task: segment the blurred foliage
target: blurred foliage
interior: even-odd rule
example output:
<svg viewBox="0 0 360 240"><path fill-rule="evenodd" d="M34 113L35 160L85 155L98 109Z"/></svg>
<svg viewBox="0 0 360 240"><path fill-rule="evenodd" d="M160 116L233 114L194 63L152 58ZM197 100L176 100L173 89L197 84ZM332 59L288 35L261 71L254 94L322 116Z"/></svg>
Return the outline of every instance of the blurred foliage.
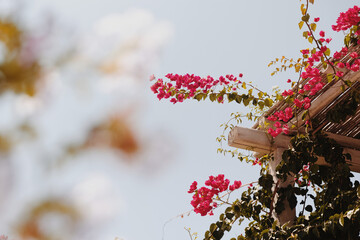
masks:
<svg viewBox="0 0 360 240"><path fill-rule="evenodd" d="M11 148L11 142L7 139L9 138L3 137L5 136L0 135L0 152L8 152Z"/></svg>
<svg viewBox="0 0 360 240"><path fill-rule="evenodd" d="M15 23L5 19L0 19L0 39L2 48L1 49L0 73L0 92L11 90L17 93L23 93L32 96L36 93L36 83L40 76L41 69L39 63L35 59L31 59L26 56L25 41L24 43L25 38L24 33Z"/></svg>
<svg viewBox="0 0 360 240"><path fill-rule="evenodd" d="M27 42L29 37L21 28L19 24L12 20L2 18L0 21L0 94L11 91L17 94L25 94L32 97L35 97L37 86L42 76L42 68L36 56L33 52L32 45ZM20 239L35 239L40 240L63 239L66 234L70 233L75 229L65 229L68 228L75 228L77 223L82 221L76 207L60 198L46 200L29 207L27 213L24 212L15 222L16 227L15 229ZM95 147L103 146L114 149L119 150L127 155L134 155L139 149L139 143L129 124L124 117L116 116L107 118L103 123L93 127L89 132L87 139L80 145L76 147L72 147L68 152L77 153L84 150ZM19 142L19 137L22 140L28 140L38 136L35 129L30 122L24 122L5 134L0 134L0 152L9 152L13 146ZM56 222L63 219L71 225L61 226L62 235L50 233L43 225L48 220ZM71 62L71 57L64 61Z"/></svg>
<svg viewBox="0 0 360 240"><path fill-rule="evenodd" d="M41 225L41 221L47 216L51 214L55 215L57 218L61 217L65 219L66 221L70 221L72 223L69 225L74 225L78 222L80 217L78 212L76 211L75 207L65 203L65 201L58 199L53 200L47 200L40 203L31 209L29 214L27 218L23 219L23 221L18 227L18 232L22 239L32 239L45 240L58 239L60 236L54 236L46 233Z"/></svg>
<svg viewBox="0 0 360 240"><path fill-rule="evenodd" d="M139 144L132 129L124 117L118 116L113 116L108 119L102 123L92 129L85 144L86 147L95 146L104 146L118 150L119 150L128 155L132 155L139 150Z"/></svg>

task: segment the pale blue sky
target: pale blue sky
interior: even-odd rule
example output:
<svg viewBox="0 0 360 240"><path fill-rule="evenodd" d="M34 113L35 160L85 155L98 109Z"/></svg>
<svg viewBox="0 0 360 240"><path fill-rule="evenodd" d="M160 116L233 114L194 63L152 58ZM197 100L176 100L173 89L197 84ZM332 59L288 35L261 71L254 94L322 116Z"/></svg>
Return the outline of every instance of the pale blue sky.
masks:
<svg viewBox="0 0 360 240"><path fill-rule="evenodd" d="M274 85L286 86L285 80L294 76L290 73L270 78L271 70L266 65L275 58L284 55L288 57L298 57L300 49L309 47L297 25L300 20L300 2L295 0L277 0L273 1L263 0L250 1L234 0L173 0L58 0L29 0L24 10L35 21L41 20L39 13L49 9L66 24L85 33L90 29L94 22L105 15L113 13L122 13L129 8L138 8L150 11L157 20L166 21L172 25L175 34L164 49L159 63L152 71L158 78L168 73L191 73L214 76L244 73L244 81L252 81L262 89L268 90ZM146 95L146 102L142 114L138 114L141 129L155 129L171 139L171 146L163 145L164 150L169 147L172 151L172 159L154 174L145 174L141 171L129 169L125 164L115 178L127 210L104 230L105 240L118 236L127 240L161 239L163 224L169 219L191 208L190 204L191 196L186 192L193 180L204 181L208 176L223 173L232 180L238 179L245 183L257 180L259 168L242 164L238 160L216 154L216 150L219 146L215 140L221 133L220 125L228 120L231 112L241 111L242 107L234 103L222 105L192 101L174 105L166 102L159 102L149 90L140 92ZM318 28L330 33L330 26L335 23L338 13L358 3L354 0L315 0L315 6L309 11L312 17L321 16ZM190 239L183 227L191 227L201 237L212 221L218 217L204 217L192 216L174 220L167 224L164 239L169 240ZM334 50L341 45L341 33L332 33ZM98 240L88 235L88 240ZM222 211L217 209L216 214ZM232 232L231 237L237 234Z"/></svg>

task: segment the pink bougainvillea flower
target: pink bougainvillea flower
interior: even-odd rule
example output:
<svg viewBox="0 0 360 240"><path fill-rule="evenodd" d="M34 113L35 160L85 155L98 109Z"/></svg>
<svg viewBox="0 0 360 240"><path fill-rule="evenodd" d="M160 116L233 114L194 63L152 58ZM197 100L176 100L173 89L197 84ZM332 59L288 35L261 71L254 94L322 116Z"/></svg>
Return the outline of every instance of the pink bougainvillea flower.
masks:
<svg viewBox="0 0 360 240"><path fill-rule="evenodd" d="M289 134L290 132L287 124L284 124L283 128L282 129L283 133L285 134Z"/></svg>
<svg viewBox="0 0 360 240"><path fill-rule="evenodd" d="M341 58L341 53L337 52L336 51L333 55L334 60L337 60Z"/></svg>
<svg viewBox="0 0 360 240"><path fill-rule="evenodd" d="M266 118L270 121L276 121L277 119L277 117L273 115L270 116Z"/></svg>
<svg viewBox="0 0 360 240"><path fill-rule="evenodd" d="M341 77L344 75L344 72L340 71L337 71L336 74L336 76Z"/></svg>
<svg viewBox="0 0 360 240"><path fill-rule="evenodd" d="M354 58L354 59L358 58L358 53L356 52L352 52L350 55L350 57Z"/></svg>
<svg viewBox="0 0 360 240"><path fill-rule="evenodd" d="M192 193L196 191L197 189L197 183L195 180L191 185L189 190L188 193Z"/></svg>
<svg viewBox="0 0 360 240"><path fill-rule="evenodd" d="M242 186L242 182L240 181L234 181L234 184L229 186L229 190L232 191L233 191L240 188Z"/></svg>
<svg viewBox="0 0 360 240"><path fill-rule="evenodd" d="M337 65L338 68L344 68L345 66L345 64L341 62L340 61Z"/></svg>
<svg viewBox="0 0 360 240"><path fill-rule="evenodd" d="M155 80L155 75L153 73L151 76L150 74L149 80L151 81Z"/></svg>
<svg viewBox="0 0 360 240"><path fill-rule="evenodd" d="M314 18L314 22L319 22L320 18L318 17L316 18Z"/></svg>
<svg viewBox="0 0 360 240"><path fill-rule="evenodd" d="M304 49L299 51L301 52L301 53L305 55L309 54L309 49Z"/></svg>
<svg viewBox="0 0 360 240"><path fill-rule="evenodd" d="M278 122L275 122L274 126L277 128L280 128L282 126L280 122L276 121Z"/></svg>
<svg viewBox="0 0 360 240"><path fill-rule="evenodd" d="M294 100L294 104L295 104L297 108L301 108L303 104L303 102L298 99L296 99Z"/></svg>
<svg viewBox="0 0 360 240"><path fill-rule="evenodd" d="M332 40L332 38L327 38L325 41L328 43L330 43Z"/></svg>
<svg viewBox="0 0 360 240"><path fill-rule="evenodd" d="M170 102L174 103L173 104L177 103L177 102L176 98L171 98Z"/></svg>
<svg viewBox="0 0 360 240"><path fill-rule="evenodd" d="M350 70L355 72L359 71L360 67L358 64L353 64L350 68Z"/></svg>

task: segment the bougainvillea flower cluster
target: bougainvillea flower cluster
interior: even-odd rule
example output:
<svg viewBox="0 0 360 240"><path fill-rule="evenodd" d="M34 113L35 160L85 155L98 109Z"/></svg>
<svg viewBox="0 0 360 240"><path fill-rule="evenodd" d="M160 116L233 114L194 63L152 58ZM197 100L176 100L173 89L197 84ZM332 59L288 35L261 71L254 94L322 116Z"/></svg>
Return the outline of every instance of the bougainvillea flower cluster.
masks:
<svg viewBox="0 0 360 240"><path fill-rule="evenodd" d="M332 26L332 28L333 30L338 32L340 31L344 31L350 28L355 25L358 25L360 21L360 15L359 17L360 8L357 6L352 7L354 8L350 8L345 12L341 12L336 22L337 24ZM359 29L356 34L359 35L360 31Z"/></svg>
<svg viewBox="0 0 360 240"><path fill-rule="evenodd" d="M200 214L204 216L208 214L213 215L212 210L219 205L214 201L216 197L220 198L218 194L227 191L233 191L241 187L242 184L241 181L235 181L231 186L229 180L224 178L224 174L219 174L217 177L211 176L209 178L205 183L206 187L202 187L197 190L197 182L195 181L192 183L188 192L189 193L194 193L193 198L191 204L194 208L194 212Z"/></svg>
<svg viewBox="0 0 360 240"><path fill-rule="evenodd" d="M275 137L279 135L281 133L289 134L289 128L287 124L284 124L278 121L278 120L282 121L286 123L293 117L293 110L290 106L283 111L278 111L276 112L272 115L267 118L269 121L273 121L276 122L272 125L276 128L275 129L271 128L268 128L268 132L271 136Z"/></svg>
<svg viewBox="0 0 360 240"><path fill-rule="evenodd" d="M302 133L291 141L293 147L284 151L283 156L283 162L276 168L276 174L278 181L275 186L273 175L266 171L271 155L250 161L248 157L238 157L241 161L245 160L255 165L265 164L262 169L258 188L252 188L252 183L248 184L249 189L242 194L241 198L232 203L222 198L241 186L241 181L235 181L231 186L229 180L225 179L224 175L212 176L205 182L205 186L199 188L196 181L192 183L188 192L193 194L191 204L194 208L194 212L203 215L213 215L213 209L224 203L232 205L220 217L220 221L213 223L205 234L205 239L220 239L236 220L251 217L255 220L250 224L245 236L241 235L237 239L277 238L278 231L285 231L288 236L309 236L309 239L324 239L328 236L343 236L342 230L335 234L333 229L344 229L346 235L349 228L343 227L354 220L355 208L349 209L346 204L334 203L333 199L342 199L341 184L348 190L350 170L342 167L338 168L338 161L330 162L321 150L320 154L335 169L333 177L329 178L330 172L323 171L314 162L314 154L319 154L315 150L310 154L301 154L310 151L308 146L320 144L333 145L325 149L336 159L349 158L338 151L337 147L324 139L310 138L313 134L307 129L318 128L318 124L311 123L312 117L316 116L311 106L313 98L320 102L322 97L317 97L325 87L342 84L342 90L349 89L352 85L351 71L356 72L360 71L360 57L358 51L360 44L360 8L356 6L341 14L333 28L336 32L350 29L344 40L346 46L339 51L332 54L327 45L333 40L322 30L316 31L320 18L316 17L311 21L307 6L315 1L307 1L301 5L302 17L298 27L308 26L302 34L313 47L301 50L302 57L296 60L283 57L271 62L269 66L282 63L271 75L292 68L299 74L297 80L288 79L286 83L291 83L291 89L281 92L276 88L272 96L258 89L251 84L242 83L240 89L237 84L241 83L236 77L229 75L215 79L210 77L202 78L192 75L178 75L170 74L166 76L169 80L158 79L152 89L159 99L168 98L174 103L193 98L197 100L205 100L208 96L211 101L222 102L225 95L230 102L234 101L245 106L251 104L257 111L255 119L251 113L249 118L258 120L258 124L263 123L258 119L271 112L267 118L271 123L265 123L267 131L272 137L276 137L280 134L290 134L290 127L293 133ZM309 221L299 218L291 222L291 228L273 224L274 214L280 215L277 202L286 200L291 208L298 206L296 202L296 196L304 196L304 200L299 203L304 206L299 216L304 216L304 211L310 212L317 222ZM294 177L295 182L284 189L280 184L288 180L288 176ZM351 191L352 196L348 195L343 199L350 199L358 193L359 189L356 185ZM309 194L307 188L311 183L314 187L316 196ZM324 211L317 211L326 208L331 209L329 216L323 219ZM308 197L314 200L315 212L311 205L306 204ZM241 88L245 88L249 87L248 93L237 93ZM329 190L341 192L337 195L327 194ZM219 86L223 86L218 93L213 90ZM272 108L274 101L280 101L280 104ZM336 228L321 228L316 226L331 226ZM360 236L357 228L353 236ZM234 125L226 124L225 130ZM348 179L343 185L343 176ZM252 94L253 90L257 91L257 96ZM316 186L325 189L318 191ZM336 111L342 116L344 112ZM302 127L305 123L306 132ZM151 76L151 81L156 78ZM310 234L309 228L313 228ZM260 215L259 211L265 214ZM237 115L234 119L238 120Z"/></svg>
<svg viewBox="0 0 360 240"><path fill-rule="evenodd" d="M300 51L307 60L307 65L301 74L301 78L307 82L297 90L296 97L292 99L297 109L302 109L306 110L310 108L311 104L311 99L307 96L314 96L326 85L322 80L320 69L315 64L319 62L329 54L329 49L323 43L328 44L331 40L331 38L325 39L325 34L324 30L319 32L320 37L319 41L321 44L318 49L310 52L307 48ZM344 76L344 72L345 68L355 72L360 69L360 61L357 51L349 54L348 47L343 47L340 52L335 52L333 55L333 60L327 62L330 64L337 67L338 69L335 73L336 76L340 78ZM288 114L281 112L283 111L277 112L267 118L270 121L276 122L272 126L276 128L269 128L268 132L271 136L276 137L281 133L288 134L289 130L288 125L282 123L287 123L293 116L292 109L287 107ZM337 25L332 26L335 31L346 30L355 25L359 25L360 19L359 12L360 8L356 7L349 9L346 13L342 13L337 21ZM339 60L348 54L355 60L352 63L334 62ZM292 97L295 95L294 91L292 89L283 91L282 96L285 97ZM308 33L309 36L313 34L309 31ZM315 22L320 21L317 18ZM278 122L279 120L283 122Z"/></svg>
<svg viewBox="0 0 360 240"><path fill-rule="evenodd" d="M330 50L327 46L332 40L332 38L325 38L326 34L324 30L319 31L319 39L315 39L315 29L308 25L309 30L304 32L304 36L309 37L316 42L316 47L311 50L307 49L301 50L304 62L300 77L305 83L299 86L296 90L292 89L283 91L281 95L294 103L294 107L289 107L282 111L277 111L267 118L268 120L274 122L267 131L273 138L282 133L286 134L290 134L288 121L294 117L294 112L302 109L307 111L311 106L311 101L310 96L315 96L318 92L324 88L326 82L323 81L320 69L317 65L319 62L329 64L336 70L333 75L338 79L342 79L345 75L346 69L355 72L360 70L360 60L357 52L349 53L348 47L343 47L340 52L335 52L331 59ZM241 81L236 77L232 75L221 76L218 79L208 76L204 78L194 75L187 74L183 75L173 74L166 74L167 82L160 78L150 87L160 100L164 98L169 98L172 103L182 102L186 99L197 97L195 95L201 93L208 94L214 91L216 87L221 86L226 89L236 92ZM332 27L334 31L344 31L360 24L360 8L355 6L344 13L341 13L336 22ZM349 55L354 60L345 62L340 62L345 55ZM216 99L219 103L224 101L223 96L221 95ZM202 190L204 195L213 193ZM313 22L317 22L321 19L316 17ZM354 35L360 35L360 28ZM150 79L153 80L156 78L152 75ZM239 78L244 77L240 73ZM291 82L290 78L287 82Z"/></svg>
<svg viewBox="0 0 360 240"><path fill-rule="evenodd" d="M188 74L182 75L169 73L165 76L169 81L165 82L163 79L159 79L151 86L151 90L156 94L159 100L163 99L172 98L169 100L173 103L182 102L186 99L194 97L198 93L209 93L210 90L212 90L218 86L224 86L229 87L234 90L241 81L236 77L232 75L221 76L217 79L212 78L214 77L208 76L203 78L199 76L192 74ZM240 79L244 75L239 74ZM221 102L222 98L217 101Z"/></svg>

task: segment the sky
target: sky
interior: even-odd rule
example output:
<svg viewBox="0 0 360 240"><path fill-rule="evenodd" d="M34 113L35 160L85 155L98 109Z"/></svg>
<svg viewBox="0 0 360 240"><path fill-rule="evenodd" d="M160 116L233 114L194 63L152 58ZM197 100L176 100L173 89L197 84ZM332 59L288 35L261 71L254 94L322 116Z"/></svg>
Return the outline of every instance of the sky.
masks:
<svg viewBox="0 0 360 240"><path fill-rule="evenodd" d="M125 14L130 11L144 10L153 16L154 22L163 24L165 34L157 57L152 59L144 77L145 84L140 84L137 90L124 100L138 98L142 101L132 119L136 125L138 132L145 135L144 142L151 144L153 139L159 139L154 147L154 157L143 165L130 166L115 161L113 156L102 153L91 152L79 158L84 159L109 158L106 164L93 160L84 164L79 163L75 172L71 173L67 185L71 185L71 180L88 175L81 172L82 167L90 165L98 171L91 170L92 178L82 182L84 187L74 191L79 192L77 199L83 205L82 195L91 195L91 185L105 190L101 198L93 197L99 206L113 206L117 208L94 210L94 216L98 216L96 211L118 213L105 225L99 223L99 231L95 231L96 223L86 236L89 239L113 239L117 237L128 240L153 239L166 239L171 240L190 239L183 227L189 227L201 237L209 226L217 217L203 217L192 214L183 218L172 218L191 209L190 201L191 197L187 192L189 186L195 180L202 183L209 175L222 173L231 180L240 180L244 183L256 181L259 173L259 168L242 163L235 159L217 154L216 150L219 146L215 138L223 133L220 125L228 120L232 112L245 111L235 103L224 104L190 101L175 105L158 99L151 92L148 77L151 73L160 78L169 73L208 75L214 76L244 73L244 81L251 81L262 89L270 89L276 85L286 89L286 79L296 77L291 72L270 77L271 69L267 67L268 63L276 57L299 57L301 49L310 47L298 29L300 18L300 2L285 0L268 1L262 0L249 1L233 0L180 0L167 1L163 0L51 0L23 0L22 9L29 25L41 22L47 14L52 15L66 28L75 35L91 37L94 32L94 24L110 14ZM330 26L335 23L338 13L359 3L354 0L317 0L310 11L312 17L320 17L318 28L330 33ZM333 38L332 49L338 49L341 45L342 33L331 33ZM107 196L107 188L114 189L117 197ZM136 26L136 21L148 21L134 18L128 26ZM60 133L64 131L66 123L58 129ZM102 47L97 45L97 51L101 52ZM247 127L251 127L251 123L243 123ZM21 153L26 157L28 149ZM219 214L222 210L216 210L215 215ZM99 104L98 111L104 106ZM154 30L154 35L160 34Z"/></svg>

